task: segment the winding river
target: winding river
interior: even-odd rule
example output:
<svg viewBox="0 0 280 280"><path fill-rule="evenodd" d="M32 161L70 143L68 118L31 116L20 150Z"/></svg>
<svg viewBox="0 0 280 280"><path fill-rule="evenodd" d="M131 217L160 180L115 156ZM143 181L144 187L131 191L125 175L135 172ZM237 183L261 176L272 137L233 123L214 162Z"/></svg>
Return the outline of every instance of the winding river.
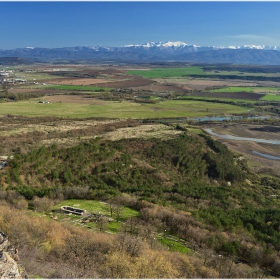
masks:
<svg viewBox="0 0 280 280"><path fill-rule="evenodd" d="M214 121L221 121L232 120L230 121L237 120L242 120L246 118L251 120L255 119L266 120L264 119L269 119L272 117L270 116L214 116L210 117L206 117L196 118L191 118L194 120L199 122Z"/></svg>
<svg viewBox="0 0 280 280"><path fill-rule="evenodd" d="M249 141L261 143L265 143L279 145L280 143L280 141L278 140L273 140L254 138L241 137L225 134L227 135L218 134L214 132L213 131L213 130L209 128L204 130L209 133L211 133L210 134L220 138L233 140L242 141ZM280 157L262 153L252 150L252 153L260 156L266 158L274 160L280 160Z"/></svg>
<svg viewBox="0 0 280 280"><path fill-rule="evenodd" d="M253 152L252 150L253 154L255 154L269 159L276 160L280 160L280 157L274 156L268 154L264 154L253 150Z"/></svg>
<svg viewBox="0 0 280 280"><path fill-rule="evenodd" d="M211 134L211 135L225 139L235 140L240 141L249 141L261 143L273 144L280 145L280 140L270 140L266 139L254 138L241 137L225 134L227 135L218 134L214 132L213 131L212 129L208 128L209 129L205 129L205 131Z"/></svg>

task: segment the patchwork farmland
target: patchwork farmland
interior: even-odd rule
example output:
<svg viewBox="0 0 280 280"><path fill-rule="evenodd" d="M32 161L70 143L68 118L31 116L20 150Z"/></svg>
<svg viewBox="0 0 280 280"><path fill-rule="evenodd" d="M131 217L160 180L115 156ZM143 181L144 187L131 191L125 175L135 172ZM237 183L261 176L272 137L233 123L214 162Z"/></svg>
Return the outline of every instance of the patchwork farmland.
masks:
<svg viewBox="0 0 280 280"><path fill-rule="evenodd" d="M1 212L6 219L0 219L0 227L5 229L20 247L21 261L34 278L58 276L57 271L66 264L67 268L61 275L67 277L75 275L92 276L92 267L97 267L98 277L116 264L124 263L123 271L130 267L142 269L147 257L151 256L161 269L177 272L171 276L182 278L187 277L205 278L226 277L246 278L277 277L280 260L277 254L279 247L280 145L270 143L279 142L279 83L273 78L279 78L276 69L255 68L256 73L232 66L173 64L160 67L156 64L104 65L85 64L65 65L32 65L15 67L1 80L0 105L0 155L3 159L0 174ZM86 210L84 217L63 212L61 206L69 206ZM51 269L40 269L37 259L48 265Z"/></svg>

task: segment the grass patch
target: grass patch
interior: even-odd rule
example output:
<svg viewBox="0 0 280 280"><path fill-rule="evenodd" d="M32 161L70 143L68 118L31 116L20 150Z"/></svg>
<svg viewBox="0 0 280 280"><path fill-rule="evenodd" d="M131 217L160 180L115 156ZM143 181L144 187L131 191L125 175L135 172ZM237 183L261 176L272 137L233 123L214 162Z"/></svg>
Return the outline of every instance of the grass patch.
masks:
<svg viewBox="0 0 280 280"><path fill-rule="evenodd" d="M138 96L136 97L140 99L151 100L162 100L162 98L155 96Z"/></svg>
<svg viewBox="0 0 280 280"><path fill-rule="evenodd" d="M33 274L27 276L31 279L46 279L42 276L36 275L31 275Z"/></svg>
<svg viewBox="0 0 280 280"><path fill-rule="evenodd" d="M93 200L73 199L69 199L62 202L53 207L53 210L59 210L61 206L70 206L78 208L83 209L96 214L100 213L110 218L110 210L109 205L103 202ZM108 222L106 226L106 230L112 233L116 233L121 230L122 224L126 220L131 217L137 217L139 214L139 212L135 210L128 207L122 206L121 211L120 218L120 222L112 221L114 222ZM82 223L77 220L81 220L83 216L71 215L61 212L55 212L54 214L57 218L58 221L67 222L74 225L79 226L88 227L92 229L97 229L97 225L95 221L91 221L86 223ZM113 212L113 219L115 219L115 215ZM48 215L45 217L49 219ZM37 215L41 215L38 212Z"/></svg>
<svg viewBox="0 0 280 280"><path fill-rule="evenodd" d="M252 92L257 93L274 92L279 92L280 90L280 88L278 87L244 87L235 86L231 87L225 87L217 89L210 90L210 92L230 92L228 93L237 92Z"/></svg>
<svg viewBox="0 0 280 280"><path fill-rule="evenodd" d="M193 134L201 134L205 132L203 131L199 128L189 127L191 126L185 125L180 125L183 127L187 129L187 131L192 133Z"/></svg>
<svg viewBox="0 0 280 280"><path fill-rule="evenodd" d="M65 205L80 208L88 211L89 212L97 213L100 212L109 216L110 216L110 209L108 204L99 201L91 200L73 199L69 199L71 200L65 200L54 207L53 209L56 210L60 209L60 207ZM122 206L120 218L125 220L133 216L138 216L139 212L135 210L128 207Z"/></svg>
<svg viewBox="0 0 280 280"><path fill-rule="evenodd" d="M113 233L116 233L120 231L122 225L121 223L113 222L109 222L108 224L108 228L107 230Z"/></svg>
<svg viewBox="0 0 280 280"><path fill-rule="evenodd" d="M253 87L226 87L222 88L210 90L210 92L253 92Z"/></svg>
<svg viewBox="0 0 280 280"><path fill-rule="evenodd" d="M178 242L173 240L168 239L164 237L160 236L161 237L157 237L157 238L163 245L168 246L170 251L185 253L187 253L191 251L190 249Z"/></svg>
<svg viewBox="0 0 280 280"><path fill-rule="evenodd" d="M126 73L129 74L141 76L147 78L159 78L176 77L180 77L188 75L203 74L204 72L203 68L201 67L186 67L182 68L156 68L148 70L131 70Z"/></svg>
<svg viewBox="0 0 280 280"><path fill-rule="evenodd" d="M263 101L280 101L280 95L279 95L268 94L264 96L260 99Z"/></svg>

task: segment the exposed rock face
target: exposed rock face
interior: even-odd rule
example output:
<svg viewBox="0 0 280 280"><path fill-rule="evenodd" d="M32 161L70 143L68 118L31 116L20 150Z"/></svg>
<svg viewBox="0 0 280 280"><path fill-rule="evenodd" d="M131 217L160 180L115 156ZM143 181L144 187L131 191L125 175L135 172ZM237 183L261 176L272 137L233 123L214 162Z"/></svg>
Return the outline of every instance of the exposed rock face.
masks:
<svg viewBox="0 0 280 280"><path fill-rule="evenodd" d="M9 242L8 240L8 236L6 235L0 230L0 278L3 279L23 278L27 278L27 276L24 270L18 265L16 261L18 261L17 249L13 248Z"/></svg>

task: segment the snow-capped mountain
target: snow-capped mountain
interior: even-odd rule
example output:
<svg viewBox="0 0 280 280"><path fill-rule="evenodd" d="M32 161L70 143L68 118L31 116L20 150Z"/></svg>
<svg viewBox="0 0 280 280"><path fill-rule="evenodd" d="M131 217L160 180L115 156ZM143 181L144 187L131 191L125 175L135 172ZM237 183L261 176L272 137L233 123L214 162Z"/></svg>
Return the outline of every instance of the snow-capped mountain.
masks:
<svg viewBox="0 0 280 280"><path fill-rule="evenodd" d="M167 41L169 42L159 42L157 43L153 42L149 42L144 44L136 45L126 45L123 47L144 47L148 48L153 47L182 47L189 46L189 45L185 43L180 41L173 42Z"/></svg>
<svg viewBox="0 0 280 280"><path fill-rule="evenodd" d="M192 48L193 50L200 51L210 50L227 49L250 49L271 50L280 50L280 46L273 46L257 45L253 45L233 46L198 46L193 44L189 44L179 41L173 42L169 41L167 42L159 42L157 43L153 42L149 42L144 44L134 45L126 45L123 47L130 48L128 47L133 48L133 47L138 48L164 48L162 47L169 48L181 48L179 49L186 48Z"/></svg>
<svg viewBox="0 0 280 280"><path fill-rule="evenodd" d="M257 45L245 45L241 46L233 46L223 47L223 49L250 49L267 50L276 50L280 51L280 47L278 46L273 46Z"/></svg>
<svg viewBox="0 0 280 280"><path fill-rule="evenodd" d="M93 46L84 46L57 48L43 48L29 47L10 50L0 50L0 57L19 57L27 59L48 61L52 60L65 59L71 60L88 59L96 61L131 61L138 62L142 61L146 62L153 61L177 61L203 63L226 63L267 64L280 65L280 46L253 45L233 46L200 46L179 41L168 41L166 42L150 42L142 44L131 45L127 45L119 47Z"/></svg>

